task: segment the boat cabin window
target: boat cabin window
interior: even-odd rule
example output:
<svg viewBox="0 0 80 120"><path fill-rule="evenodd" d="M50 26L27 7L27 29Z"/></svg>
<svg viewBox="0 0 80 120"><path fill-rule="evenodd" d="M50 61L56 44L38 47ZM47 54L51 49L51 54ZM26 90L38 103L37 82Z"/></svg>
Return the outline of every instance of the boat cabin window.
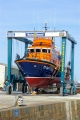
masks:
<svg viewBox="0 0 80 120"><path fill-rule="evenodd" d="M47 53L47 49L42 49L42 52Z"/></svg>
<svg viewBox="0 0 80 120"><path fill-rule="evenodd" d="M36 52L41 52L41 49L36 49Z"/></svg>
<svg viewBox="0 0 80 120"><path fill-rule="evenodd" d="M34 49L28 49L28 52L34 52Z"/></svg>
<svg viewBox="0 0 80 120"><path fill-rule="evenodd" d="M50 53L50 49L48 49L48 53Z"/></svg>

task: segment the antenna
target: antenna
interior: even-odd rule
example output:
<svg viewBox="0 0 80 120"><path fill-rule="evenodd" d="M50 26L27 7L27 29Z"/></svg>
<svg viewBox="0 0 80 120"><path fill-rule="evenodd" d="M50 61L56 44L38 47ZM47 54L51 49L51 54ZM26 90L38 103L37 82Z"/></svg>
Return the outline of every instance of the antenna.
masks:
<svg viewBox="0 0 80 120"><path fill-rule="evenodd" d="M39 20L39 14L38 16L38 27L40 31Z"/></svg>
<svg viewBox="0 0 80 120"><path fill-rule="evenodd" d="M51 29L51 15L50 17L50 31Z"/></svg>
<svg viewBox="0 0 80 120"><path fill-rule="evenodd" d="M54 12L54 30L55 32L55 28L56 16L56 9ZM54 38L54 44L55 42L55 36Z"/></svg>
<svg viewBox="0 0 80 120"><path fill-rule="evenodd" d="M54 12L54 30L55 32L56 20L56 9Z"/></svg>
<svg viewBox="0 0 80 120"><path fill-rule="evenodd" d="M34 30L35 32L35 24L34 13L34 9L33 12L33 18Z"/></svg>

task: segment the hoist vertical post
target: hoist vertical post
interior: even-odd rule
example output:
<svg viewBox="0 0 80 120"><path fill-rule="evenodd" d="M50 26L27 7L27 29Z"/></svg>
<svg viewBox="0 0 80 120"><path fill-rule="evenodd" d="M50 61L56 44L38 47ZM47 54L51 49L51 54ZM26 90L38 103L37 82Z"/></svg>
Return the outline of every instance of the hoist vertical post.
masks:
<svg viewBox="0 0 80 120"><path fill-rule="evenodd" d="M60 89L60 94L63 95L64 88L64 84L65 74L65 60L66 48L66 37L62 37L62 54L61 67L61 73L60 86L61 86Z"/></svg>
<svg viewBox="0 0 80 120"><path fill-rule="evenodd" d="M72 41L71 52L71 81L74 82L74 43Z"/></svg>
<svg viewBox="0 0 80 120"><path fill-rule="evenodd" d="M8 80L10 84L11 82L11 69L12 57L12 38L8 38Z"/></svg>
<svg viewBox="0 0 80 120"><path fill-rule="evenodd" d="M62 55L61 68L61 86L63 86L63 84L65 77L65 60L66 48L66 38L64 37L62 37Z"/></svg>
<svg viewBox="0 0 80 120"><path fill-rule="evenodd" d="M25 42L25 56L28 56L28 43Z"/></svg>

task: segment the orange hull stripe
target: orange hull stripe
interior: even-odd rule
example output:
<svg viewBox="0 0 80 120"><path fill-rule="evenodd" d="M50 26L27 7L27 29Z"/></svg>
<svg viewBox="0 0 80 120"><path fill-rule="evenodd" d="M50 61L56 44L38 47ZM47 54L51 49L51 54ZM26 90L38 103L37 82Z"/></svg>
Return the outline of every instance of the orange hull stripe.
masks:
<svg viewBox="0 0 80 120"><path fill-rule="evenodd" d="M33 62L45 64L42 62L35 61L27 60L21 60L16 62ZM54 67L57 67L48 63L44 63Z"/></svg>

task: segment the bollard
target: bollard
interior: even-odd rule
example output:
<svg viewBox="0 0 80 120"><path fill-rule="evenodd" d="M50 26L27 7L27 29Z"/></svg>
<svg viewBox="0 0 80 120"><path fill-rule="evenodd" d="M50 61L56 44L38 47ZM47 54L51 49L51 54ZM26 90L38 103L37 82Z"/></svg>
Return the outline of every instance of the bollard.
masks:
<svg viewBox="0 0 80 120"><path fill-rule="evenodd" d="M22 106L23 104L23 99L22 95L19 95L16 97L15 98L14 106L16 107L17 106Z"/></svg>
<svg viewBox="0 0 80 120"><path fill-rule="evenodd" d="M23 104L23 100L22 96L19 96L17 102L18 106L24 105Z"/></svg>

